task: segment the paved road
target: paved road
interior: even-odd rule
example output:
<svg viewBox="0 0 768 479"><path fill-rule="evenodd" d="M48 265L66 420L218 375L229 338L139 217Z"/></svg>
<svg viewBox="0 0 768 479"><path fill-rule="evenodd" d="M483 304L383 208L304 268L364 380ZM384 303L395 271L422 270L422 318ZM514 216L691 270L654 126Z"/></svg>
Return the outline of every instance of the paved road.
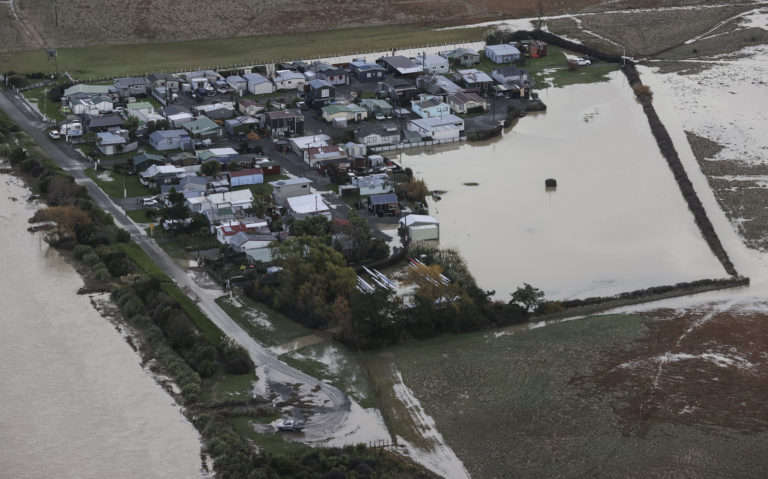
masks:
<svg viewBox="0 0 768 479"><path fill-rule="evenodd" d="M89 178L84 173L84 164L77 157L69 145L52 142L45 133L45 126L34 112L10 93L4 91L0 96L0 108L30 136L48 155L80 184L84 185L95 202L114 217L115 223L129 232L132 238L178 286L195 300L202 311L228 336L246 348L257 366L257 374L262 378L267 378L267 383L304 384L306 390L312 390L312 403L324 405L311 418L307 425L306 434L317 440L332 437L350 418L351 400L341 391L282 362L270 351L257 342L218 306L214 300L221 292L202 288L140 228Z"/></svg>

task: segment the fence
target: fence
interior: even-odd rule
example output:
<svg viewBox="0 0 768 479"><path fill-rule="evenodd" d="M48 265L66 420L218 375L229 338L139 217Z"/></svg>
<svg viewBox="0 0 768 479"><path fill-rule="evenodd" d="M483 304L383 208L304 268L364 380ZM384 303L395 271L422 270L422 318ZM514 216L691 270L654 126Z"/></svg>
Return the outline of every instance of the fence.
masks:
<svg viewBox="0 0 768 479"><path fill-rule="evenodd" d="M372 151L379 152L420 147L437 145L442 144L446 144L458 142L462 142L467 140L467 136L462 136L462 137L438 140L434 140L405 143L401 143L394 145L385 145L371 148Z"/></svg>
<svg viewBox="0 0 768 479"><path fill-rule="evenodd" d="M461 47L479 48L485 41L483 37L478 39L459 42L431 43L419 45L415 45L399 48L391 48L379 51L360 52L360 51L321 55L303 58L263 59L252 58L231 64L173 68L159 71L152 70L156 73L167 73L178 75L196 71L213 70L213 71L242 69L247 70L259 66L293 62L301 60L310 62L315 61L325 61L331 63L348 63L352 58L365 57L376 57L398 53L407 55L411 54L430 53L445 50L450 50ZM151 72L138 73L108 74L80 79L73 78L69 73L63 73L74 83L89 83L106 81L118 78L135 76L140 77L145 76Z"/></svg>

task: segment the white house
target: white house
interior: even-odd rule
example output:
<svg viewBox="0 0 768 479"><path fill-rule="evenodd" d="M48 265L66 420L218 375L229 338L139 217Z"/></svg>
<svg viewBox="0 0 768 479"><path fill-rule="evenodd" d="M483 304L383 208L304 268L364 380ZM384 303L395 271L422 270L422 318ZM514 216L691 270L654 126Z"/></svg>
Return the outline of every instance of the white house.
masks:
<svg viewBox="0 0 768 479"><path fill-rule="evenodd" d="M423 67L424 71L429 73L440 74L447 73L449 70L449 60L439 55L430 53L425 55L416 56L414 59L415 62Z"/></svg>
<svg viewBox="0 0 768 479"><path fill-rule="evenodd" d="M227 192L216 193L201 197L187 199L187 204L193 212L201 212L207 209L236 208L245 209L250 207L253 201L253 196L250 189L244 189Z"/></svg>
<svg viewBox="0 0 768 479"><path fill-rule="evenodd" d="M126 109L129 116L137 116L139 113L145 116L155 114L155 109L153 105L147 102L134 102L127 105Z"/></svg>
<svg viewBox="0 0 768 479"><path fill-rule="evenodd" d="M508 44L501 44L497 45L485 45L484 54L487 58L495 63L510 63L519 60L521 53L515 46Z"/></svg>
<svg viewBox="0 0 768 479"><path fill-rule="evenodd" d="M390 193L394 191L394 186L389 176L385 173L379 173L360 177L355 177L351 179L350 183L358 188L360 196Z"/></svg>
<svg viewBox="0 0 768 479"><path fill-rule="evenodd" d="M273 187L272 195L276 204L283 204L287 199L291 197L308 195L311 193L310 186L313 181L305 178L289 178L289 179L273 181L268 183Z"/></svg>
<svg viewBox="0 0 768 479"><path fill-rule="evenodd" d="M426 118L411 120L407 123L407 130L416 132L423 138L430 138L433 140L441 140L460 139L464 132L464 120L454 115L450 114L442 117Z"/></svg>
<svg viewBox="0 0 768 479"><path fill-rule="evenodd" d="M451 109L458 114L465 114L472 110L481 108L484 112L488 107L487 103L483 97L474 93L466 93L458 92L447 96L446 100Z"/></svg>
<svg viewBox="0 0 768 479"><path fill-rule="evenodd" d="M97 139L98 150L105 155L113 155L125 151L131 151L136 149L137 145L135 142L129 146L125 137L111 132L97 132L98 141ZM123 130L127 135L127 131Z"/></svg>
<svg viewBox="0 0 768 479"><path fill-rule="evenodd" d="M287 215L292 216L300 220L312 216L324 216L329 220L333 219L329 207L325 202L320 194L310 194L308 195L290 197L285 200L285 206L287 210Z"/></svg>
<svg viewBox="0 0 768 479"><path fill-rule="evenodd" d="M361 143L367 147L370 147L382 145L395 144L400 142L400 133L399 128L393 126L391 127L384 127L361 130L356 132L356 139Z"/></svg>
<svg viewBox="0 0 768 479"><path fill-rule="evenodd" d="M306 82L306 78L303 74L289 70L279 70L273 79L276 90L294 90L303 89Z"/></svg>
<svg viewBox="0 0 768 479"><path fill-rule="evenodd" d="M241 76L247 81L247 89L250 93L255 95L272 93L275 89L273 83L269 79L258 73L247 73Z"/></svg>
<svg viewBox="0 0 768 479"><path fill-rule="evenodd" d="M94 96L96 97L77 99L72 99L68 102L72 113L79 115L85 114L92 115L98 115L113 111L113 103L110 98L102 96Z"/></svg>

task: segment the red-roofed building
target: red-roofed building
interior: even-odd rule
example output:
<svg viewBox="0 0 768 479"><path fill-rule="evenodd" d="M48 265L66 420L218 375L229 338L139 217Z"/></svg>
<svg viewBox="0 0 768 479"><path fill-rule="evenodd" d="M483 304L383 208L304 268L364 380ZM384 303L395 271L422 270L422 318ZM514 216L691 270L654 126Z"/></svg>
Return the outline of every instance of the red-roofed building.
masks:
<svg viewBox="0 0 768 479"><path fill-rule="evenodd" d="M251 222L234 222L216 227L216 234L218 242L225 244L229 244L229 240L235 235L239 233L256 234L267 232L268 234L269 230L267 222L262 220L257 219Z"/></svg>
<svg viewBox="0 0 768 479"><path fill-rule="evenodd" d="M258 184L263 183L264 179L264 173L262 169L258 168L254 168L252 169L248 169L237 171L231 171L227 173L232 188L239 186Z"/></svg>
<svg viewBox="0 0 768 479"><path fill-rule="evenodd" d="M307 161L310 167L315 168L337 163L340 161L344 161L348 160L346 152L336 145L328 145L330 146L310 147L307 151Z"/></svg>

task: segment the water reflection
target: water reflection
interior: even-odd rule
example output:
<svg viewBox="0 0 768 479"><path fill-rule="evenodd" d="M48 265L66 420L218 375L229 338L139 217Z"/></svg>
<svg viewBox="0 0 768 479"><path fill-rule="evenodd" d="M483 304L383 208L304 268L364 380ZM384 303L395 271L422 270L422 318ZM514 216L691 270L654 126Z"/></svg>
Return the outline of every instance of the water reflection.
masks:
<svg viewBox="0 0 768 479"><path fill-rule="evenodd" d="M430 200L430 212L441 220L441 244L460 249L482 288L495 290L501 300L525 281L541 288L552 298L584 297L610 294L657 285L726 275L702 239L649 130L646 119L621 74L616 71L609 82L549 90L547 113L527 115L502 137L479 144L432 148L428 151L402 154L401 161L434 190L446 191L439 203ZM543 186L547 177L557 179L557 190L548 192ZM477 182L479 186L465 186L466 182Z"/></svg>

